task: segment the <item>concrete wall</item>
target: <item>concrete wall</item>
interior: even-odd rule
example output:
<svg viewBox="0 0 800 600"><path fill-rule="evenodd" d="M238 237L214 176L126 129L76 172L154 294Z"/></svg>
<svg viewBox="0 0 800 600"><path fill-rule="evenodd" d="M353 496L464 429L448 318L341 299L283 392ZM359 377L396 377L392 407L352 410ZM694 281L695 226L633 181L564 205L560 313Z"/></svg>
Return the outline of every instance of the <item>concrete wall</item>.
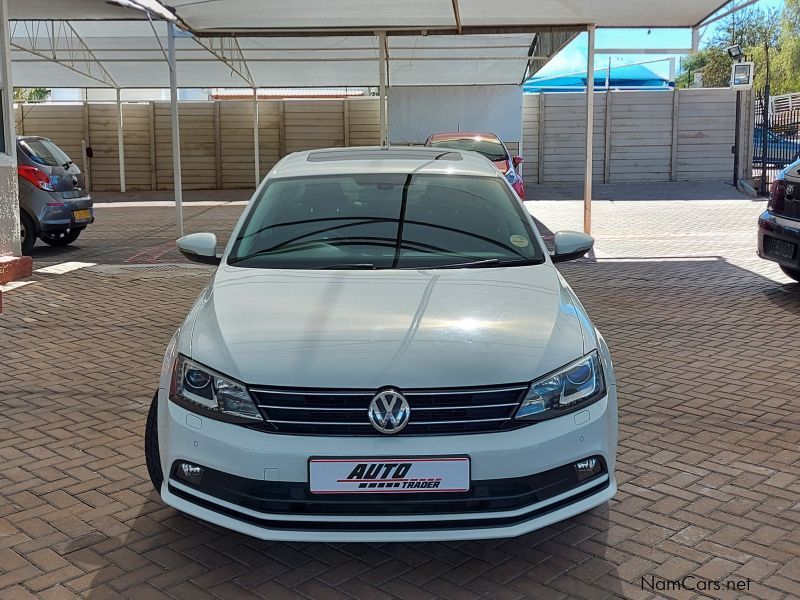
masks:
<svg viewBox="0 0 800 600"><path fill-rule="evenodd" d="M486 131L494 133L504 140L515 141L519 139L521 123L521 109L523 94L520 85L444 86L400 86L390 88L388 100L388 114L389 140L391 144L423 144L431 133L439 131Z"/></svg>
<svg viewBox="0 0 800 600"><path fill-rule="evenodd" d="M595 93L593 178L598 182L704 180L732 180L736 93L726 89L692 89L673 92L612 91ZM254 187L253 103L249 101L180 102L182 177L185 189L225 189ZM262 177L284 154L306 149L336 146L376 145L379 141L379 106L376 98L262 101L258 102L260 171ZM580 182L583 178L585 135L585 93L553 93L522 96L522 113L516 136L504 139L511 152L524 155L523 173L527 184ZM89 175L91 188L102 192L120 189L115 104L92 103L68 105L21 105L16 109L17 133L52 137ZM126 184L129 191L172 189L172 156L169 102L123 103ZM752 124L749 95L743 95L741 174L749 179ZM93 159L84 160L81 144L93 147Z"/></svg>
<svg viewBox="0 0 800 600"><path fill-rule="evenodd" d="M672 92L609 91L595 93L593 152L593 179L598 182L705 180L732 180L734 159L731 149L735 142L736 92L726 89L685 89ZM525 95L523 107L523 148L526 183L582 182L585 146L585 92ZM742 159L745 172L752 129L748 95L742 109Z"/></svg>
<svg viewBox="0 0 800 600"><path fill-rule="evenodd" d="M182 181L185 189L230 189L254 187L253 105L252 101L218 101L214 102L181 102L179 106L181 137ZM352 145L377 145L379 141L379 115L377 98L358 99L258 101L260 172L262 176L285 154L311 148ZM16 108L16 128L19 135L39 135L51 137L88 174L91 188L98 191L119 191L119 161L115 104L89 103L85 104L23 104ZM170 106L168 102L123 103L124 143L126 186L129 191L167 190L172 188L173 175ZM93 149L93 157L86 160L81 149L84 144Z"/></svg>

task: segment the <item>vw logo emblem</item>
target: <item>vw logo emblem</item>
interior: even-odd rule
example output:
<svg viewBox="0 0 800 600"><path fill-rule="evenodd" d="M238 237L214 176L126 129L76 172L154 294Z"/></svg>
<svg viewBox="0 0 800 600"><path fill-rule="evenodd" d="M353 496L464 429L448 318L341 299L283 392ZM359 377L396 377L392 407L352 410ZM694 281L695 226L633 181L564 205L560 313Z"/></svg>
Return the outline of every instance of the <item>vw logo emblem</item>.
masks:
<svg viewBox="0 0 800 600"><path fill-rule="evenodd" d="M389 388L379 392L371 401L368 410L368 417L373 427L378 431L385 434L394 434L400 432L408 423L410 416L410 408L407 401L397 389Z"/></svg>

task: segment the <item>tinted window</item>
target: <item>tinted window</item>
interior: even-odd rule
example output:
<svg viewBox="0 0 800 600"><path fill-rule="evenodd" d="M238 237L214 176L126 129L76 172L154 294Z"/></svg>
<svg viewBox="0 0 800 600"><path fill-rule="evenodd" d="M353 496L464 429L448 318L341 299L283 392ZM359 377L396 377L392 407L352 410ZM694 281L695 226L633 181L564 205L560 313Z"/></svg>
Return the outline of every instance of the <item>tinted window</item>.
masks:
<svg viewBox="0 0 800 600"><path fill-rule="evenodd" d="M235 241L227 262L241 266L271 268L429 268L476 263L480 265L541 262L542 253L524 209L499 178L463 176L399 174L368 174L279 179L270 182L256 201Z"/></svg>
<svg viewBox="0 0 800 600"><path fill-rule="evenodd" d="M25 139L20 141L20 145L27 155L34 161L47 166L64 166L72 161L56 144L49 140L45 139Z"/></svg>
<svg viewBox="0 0 800 600"><path fill-rule="evenodd" d="M442 140L438 141L433 141L429 144L433 147L453 148L453 149L477 152L492 161L508 160L508 154L504 146L499 140L494 139L478 138L469 137L467 138Z"/></svg>

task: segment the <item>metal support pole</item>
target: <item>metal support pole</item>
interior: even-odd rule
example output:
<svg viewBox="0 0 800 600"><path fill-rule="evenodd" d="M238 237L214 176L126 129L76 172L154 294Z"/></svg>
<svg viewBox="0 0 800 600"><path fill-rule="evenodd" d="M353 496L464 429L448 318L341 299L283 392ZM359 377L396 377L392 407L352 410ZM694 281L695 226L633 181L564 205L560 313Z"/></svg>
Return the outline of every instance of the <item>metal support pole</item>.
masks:
<svg viewBox="0 0 800 600"><path fill-rule="evenodd" d="M2 30L0 34L0 68L2 72L2 107L3 135L4 147L0 149L13 159L14 167L16 167L16 142L15 121L13 105L13 93L11 55L7 0L0 0L0 26Z"/></svg>
<svg viewBox="0 0 800 600"><path fill-rule="evenodd" d="M693 27L692 30L691 42L692 54L699 52L700 38L700 31L698 27Z"/></svg>
<svg viewBox="0 0 800 600"><path fill-rule="evenodd" d="M589 25L587 29L588 35L586 91L586 133L584 195L584 233L591 234L592 189L593 169L593 136L594 114L594 67L595 45L595 25Z"/></svg>
<svg viewBox="0 0 800 600"><path fill-rule="evenodd" d="M676 59L674 56L669 58L669 82L674 84L676 75Z"/></svg>
<svg viewBox="0 0 800 600"><path fill-rule="evenodd" d="M739 179L739 166L741 150L741 104L742 94L741 90L737 90L736 97L735 130L735 139L733 148L734 158L734 164L733 183L734 187L738 187Z"/></svg>
<svg viewBox="0 0 800 600"><path fill-rule="evenodd" d="M179 237L184 235L184 230L182 204L181 159L179 121L177 94L177 75L176 66L174 25L170 23L167 27L168 31L168 56L170 76L170 92L171 116L173 167L174 183L174 192L176 212L176 219Z"/></svg>
<svg viewBox="0 0 800 600"><path fill-rule="evenodd" d="M386 113L386 51L385 43L386 37L385 31L378 32L379 56L379 92L380 104L379 109L380 131L380 146L384 147L388 146L387 132L385 127Z"/></svg>
<svg viewBox="0 0 800 600"><path fill-rule="evenodd" d="M7 0L0 0L0 72L0 86L2 84L0 114L2 121L2 129L3 143L0 149L6 156L0 155L0 166L5 172L3 178L4 184L0 190L0 256L19 256L21 252L21 232L16 167L15 119L13 107L13 96L10 41Z"/></svg>
<svg viewBox="0 0 800 600"><path fill-rule="evenodd" d="M116 94L117 124L118 152L119 171L120 191L124 193L126 190L125 163L124 152L124 132L123 117L121 99L121 90L117 87Z"/></svg>
<svg viewBox="0 0 800 600"><path fill-rule="evenodd" d="M258 103L257 88L253 88L253 130L254 152L255 182L256 189L260 183L260 153L259 130L259 110Z"/></svg>

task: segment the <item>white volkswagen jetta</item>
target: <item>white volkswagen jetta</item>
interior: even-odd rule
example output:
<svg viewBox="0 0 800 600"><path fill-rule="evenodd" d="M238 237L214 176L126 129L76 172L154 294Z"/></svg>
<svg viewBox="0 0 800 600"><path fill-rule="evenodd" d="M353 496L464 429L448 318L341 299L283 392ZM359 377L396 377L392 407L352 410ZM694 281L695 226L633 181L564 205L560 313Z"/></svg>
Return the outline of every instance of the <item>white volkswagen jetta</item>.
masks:
<svg viewBox="0 0 800 600"><path fill-rule="evenodd" d="M556 233L554 254L550 257L532 219L501 174L488 160L473 153L432 148L354 148L298 152L279 161L256 191L220 257L214 234L198 233L179 239L178 246L188 258L220 265L167 347L160 383L148 417L145 442L148 472L166 504L210 522L264 539L307 541L410 541L490 538L520 535L585 511L613 498L617 424L616 384L607 345L552 262L585 255L593 239L581 233Z"/></svg>

